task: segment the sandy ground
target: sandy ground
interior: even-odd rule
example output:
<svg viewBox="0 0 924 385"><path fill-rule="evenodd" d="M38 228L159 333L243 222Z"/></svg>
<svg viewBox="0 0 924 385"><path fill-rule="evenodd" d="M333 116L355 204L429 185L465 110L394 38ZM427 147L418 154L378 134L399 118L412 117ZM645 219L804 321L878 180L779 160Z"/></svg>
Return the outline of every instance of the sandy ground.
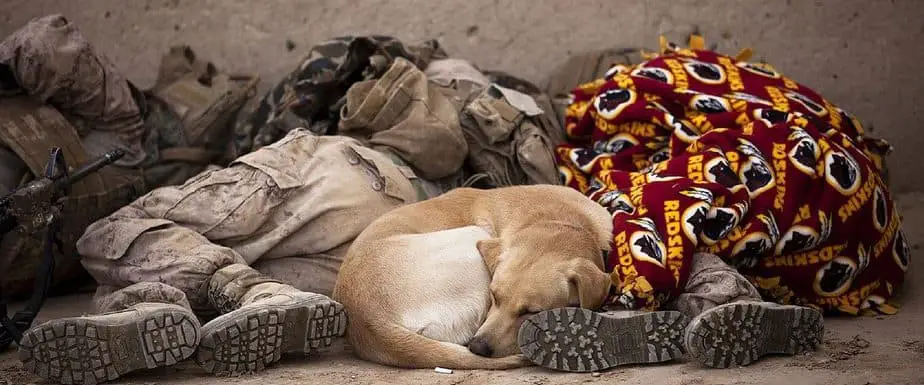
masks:
<svg viewBox="0 0 924 385"><path fill-rule="evenodd" d="M284 385L309 384L405 384L428 383L449 385L468 384L535 384L539 385L595 383L647 384L779 384L783 385L804 384L860 385L871 384L924 384L924 297L920 291L924 286L924 269L912 262L901 301L902 309L896 316L855 318L841 317L826 319L825 345L814 353L793 357L769 357L748 367L722 370L705 368L694 362L679 361L662 365L620 367L598 374L558 373L536 367L505 371L456 371L452 374L439 374L431 370L403 370L367 363L352 356L347 345L340 344L316 356L287 358L273 368L255 375L230 378L212 378L190 361L174 367L136 373L125 377L118 383L141 385L210 385L229 384L252 385L280 384ZM924 239L924 193L909 193L897 197L904 216L904 228L916 254ZM58 317L78 315L90 310L90 297L86 293L50 299L40 315L38 322ZM0 385L41 384L41 380L20 371L21 366L13 352L0 353Z"/></svg>
<svg viewBox="0 0 924 385"><path fill-rule="evenodd" d="M920 42L924 35L924 0L741 0L737 1L671 0L584 0L577 2L542 0L474 0L456 1L394 0L0 0L0 37L34 17L55 12L64 13L135 82L144 87L152 83L160 54L172 44L187 43L226 69L259 72L264 79L263 90L288 71L315 41L343 34L384 33L410 41L439 37L451 54L471 60L487 68L507 70L539 82L570 53L602 46L654 47L659 32L679 41L697 25L720 50L731 53L748 45L788 75L811 86L878 128L876 132L896 145L894 182L905 217L905 230L916 251L924 239L924 192L924 186L917 149L924 146L924 137L917 132L924 114L924 77L920 77ZM903 311L893 317L828 319L826 342L821 350L804 356L768 358L746 368L712 370L684 360L664 365L623 367L599 374L566 374L535 368L496 372L460 371L447 375L428 370L402 370L374 365L355 359L344 345L310 358L293 357L258 375L228 379L209 377L192 363L125 376L119 383L143 385L164 384L382 384L401 383L470 384L566 384L589 383L670 384L924 384L924 297L919 293L924 283L924 271L913 262L906 284ZM87 293L49 299L38 321L85 313L90 305ZM39 379L23 373L13 351L0 354L0 385L41 383ZM287 39L295 45L287 50Z"/></svg>

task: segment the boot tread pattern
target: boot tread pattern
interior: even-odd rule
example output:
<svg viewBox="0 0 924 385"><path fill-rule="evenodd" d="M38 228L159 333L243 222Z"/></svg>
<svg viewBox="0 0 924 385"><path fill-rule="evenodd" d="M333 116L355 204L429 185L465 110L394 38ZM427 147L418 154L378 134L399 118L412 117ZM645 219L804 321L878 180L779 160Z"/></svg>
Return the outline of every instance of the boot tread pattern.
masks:
<svg viewBox="0 0 924 385"><path fill-rule="evenodd" d="M207 371L220 376L237 375L261 371L282 358L284 353L309 353L332 344L333 338L342 336L345 332L347 319L342 305L326 298L322 299L311 297L310 300L301 299L285 305L267 303L249 305L223 316L224 320L215 319L216 324L207 324L203 333L203 338L196 357L197 362Z"/></svg>
<svg viewBox="0 0 924 385"><path fill-rule="evenodd" d="M198 325L186 315L178 312L164 311L147 314L142 319L115 325L110 325L87 318L71 318L52 321L30 330L24 335L20 349L20 358L26 371L62 384L95 384L116 379L125 374L138 369L160 367L174 364L192 355L198 343Z"/></svg>
<svg viewBox="0 0 924 385"><path fill-rule="evenodd" d="M216 331L213 335L215 347L211 352L211 367L206 369L218 375L240 373L246 373L263 370L266 365L277 361L281 358L286 311L282 309L256 309L256 312L245 316Z"/></svg>
<svg viewBox="0 0 924 385"><path fill-rule="evenodd" d="M623 318L608 317L586 309L574 308L560 308L542 312L529 318L520 329L518 337L521 352L535 364L557 370L575 372L601 371L620 365L639 363L656 363L676 359L684 354L682 343L683 331L687 322L685 317L678 312L657 312L643 313Z"/></svg>
<svg viewBox="0 0 924 385"><path fill-rule="evenodd" d="M745 366L768 354L781 354L794 355L815 349L822 342L824 331L822 317L818 311L803 307L770 305L762 303L733 303L715 308L693 321L686 337L688 347L692 356L707 366L719 368L726 368L734 366Z"/></svg>
<svg viewBox="0 0 924 385"><path fill-rule="evenodd" d="M343 312L342 306L334 306L332 303L327 306L320 305L315 307L314 312L314 316L310 318L308 328L308 335L306 341L307 346L304 351L306 352L324 347L328 347L332 344L333 338L344 335L346 328L346 316L340 316Z"/></svg>

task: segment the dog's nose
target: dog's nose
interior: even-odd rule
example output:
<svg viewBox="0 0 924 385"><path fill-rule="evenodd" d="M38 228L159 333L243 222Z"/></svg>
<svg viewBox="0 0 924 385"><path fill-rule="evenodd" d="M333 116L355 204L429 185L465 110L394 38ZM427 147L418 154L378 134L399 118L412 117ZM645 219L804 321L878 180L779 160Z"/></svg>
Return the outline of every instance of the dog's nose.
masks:
<svg viewBox="0 0 924 385"><path fill-rule="evenodd" d="M474 338L468 345L470 351L475 354L480 356L487 357L491 357L493 353L493 349L490 345L485 339L479 338Z"/></svg>

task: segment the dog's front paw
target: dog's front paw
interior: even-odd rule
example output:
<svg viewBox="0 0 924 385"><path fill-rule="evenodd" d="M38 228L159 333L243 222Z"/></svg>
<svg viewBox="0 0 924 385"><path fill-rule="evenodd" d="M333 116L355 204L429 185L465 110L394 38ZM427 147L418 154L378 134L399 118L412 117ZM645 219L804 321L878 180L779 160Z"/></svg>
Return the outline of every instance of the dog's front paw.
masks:
<svg viewBox="0 0 924 385"><path fill-rule="evenodd" d="M503 362L503 369L510 369L523 367L535 365L523 354L516 354L514 355L498 358L496 359Z"/></svg>

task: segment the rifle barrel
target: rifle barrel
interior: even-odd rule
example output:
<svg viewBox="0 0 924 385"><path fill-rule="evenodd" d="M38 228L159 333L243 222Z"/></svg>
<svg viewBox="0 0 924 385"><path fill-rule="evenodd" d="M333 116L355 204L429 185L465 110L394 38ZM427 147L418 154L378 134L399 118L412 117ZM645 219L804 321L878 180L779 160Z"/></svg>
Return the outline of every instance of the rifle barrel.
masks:
<svg viewBox="0 0 924 385"><path fill-rule="evenodd" d="M117 149L106 153L71 173L67 178L63 178L57 181L60 185L69 185L75 183L80 180L104 167L113 163L125 155L124 151Z"/></svg>

